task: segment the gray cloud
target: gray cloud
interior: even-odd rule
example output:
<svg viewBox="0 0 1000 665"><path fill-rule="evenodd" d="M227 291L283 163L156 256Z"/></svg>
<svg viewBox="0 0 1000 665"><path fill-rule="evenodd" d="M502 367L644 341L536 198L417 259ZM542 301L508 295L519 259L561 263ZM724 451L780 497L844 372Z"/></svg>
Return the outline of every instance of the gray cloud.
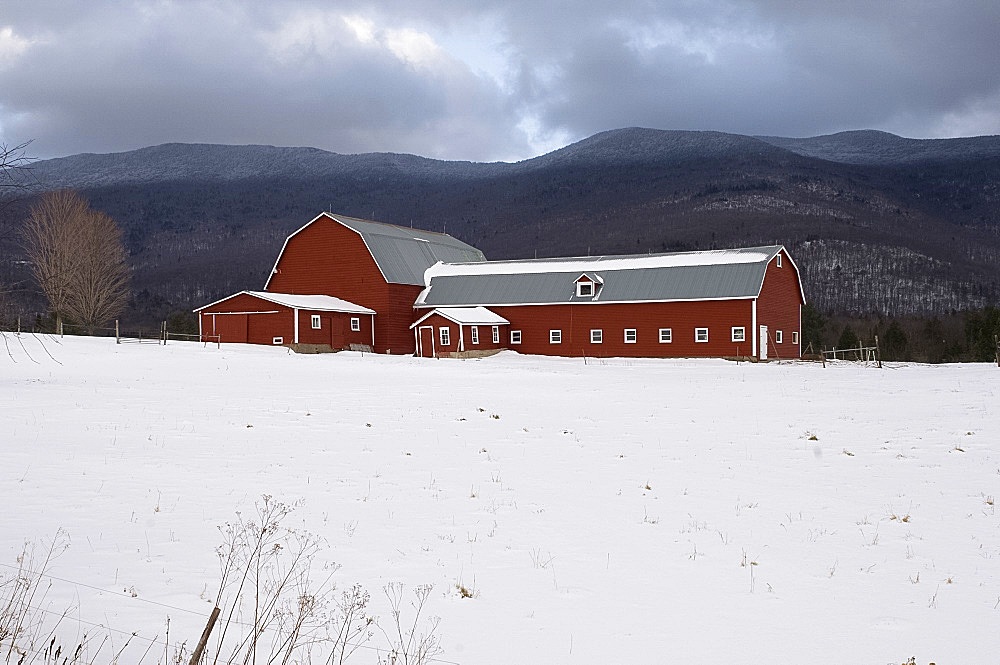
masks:
<svg viewBox="0 0 1000 665"><path fill-rule="evenodd" d="M336 3L262 2L7 3L0 18L0 138L10 143L35 138L34 148L43 155L114 151L171 141L309 145L342 152L389 151L478 160L522 158L601 130L634 125L672 129L712 129L750 134L808 135L871 127L916 137L1000 133L1000 52L994 32L1000 21L1000 7L992 3L820 2L787 1L658 3L644 0L580 3L519 0L489 6L456 0L383 0L375 4L348 0Z"/></svg>

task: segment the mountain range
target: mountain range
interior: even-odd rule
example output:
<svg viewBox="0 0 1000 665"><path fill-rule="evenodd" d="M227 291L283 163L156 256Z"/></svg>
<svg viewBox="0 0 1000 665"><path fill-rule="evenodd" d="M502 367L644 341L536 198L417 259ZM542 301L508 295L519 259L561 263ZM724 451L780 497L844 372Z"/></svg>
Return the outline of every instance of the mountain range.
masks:
<svg viewBox="0 0 1000 665"><path fill-rule="evenodd" d="M70 187L122 224L134 267L132 317L151 319L200 305L240 289L261 287L285 236L324 210L406 226L445 231L476 246L492 259L598 254L639 253L780 243L786 245L801 269L808 300L827 311L895 315L915 313L933 314L1000 303L1000 137L916 140L876 131L855 131L810 138L757 137L723 133L629 128L604 132L539 157L515 163L481 163L433 160L412 155L384 153L346 155L316 149L172 143L116 154L83 154L35 162L31 172L34 192ZM2 247L10 258L0 269L0 279L23 280L25 270L12 234L7 234ZM12 227L26 214L31 197L2 209Z"/></svg>

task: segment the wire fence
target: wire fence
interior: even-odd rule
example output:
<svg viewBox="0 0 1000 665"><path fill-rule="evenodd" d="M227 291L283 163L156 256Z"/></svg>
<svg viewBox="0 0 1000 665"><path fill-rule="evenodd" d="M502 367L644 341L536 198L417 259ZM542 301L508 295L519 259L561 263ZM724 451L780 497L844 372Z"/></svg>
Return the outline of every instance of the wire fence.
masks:
<svg viewBox="0 0 1000 665"><path fill-rule="evenodd" d="M46 325L36 320L30 325L23 324L21 318L6 324L0 321L0 331L16 334L40 334L58 338L67 336L87 336L114 337L117 344L130 343L166 345L170 341L191 342L199 342L206 346L212 342L218 349L221 345L221 335L178 332L169 330L167 321L163 321L155 328L138 326L133 328L123 326L119 320L115 320L114 327L94 326L58 322L54 325Z"/></svg>

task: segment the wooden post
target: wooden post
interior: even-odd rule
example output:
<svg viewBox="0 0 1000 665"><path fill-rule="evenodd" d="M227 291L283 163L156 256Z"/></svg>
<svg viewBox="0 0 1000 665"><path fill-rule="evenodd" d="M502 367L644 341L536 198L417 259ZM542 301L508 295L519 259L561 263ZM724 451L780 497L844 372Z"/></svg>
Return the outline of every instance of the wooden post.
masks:
<svg viewBox="0 0 1000 665"><path fill-rule="evenodd" d="M879 339L877 335L875 335L875 358L878 368L882 368L882 364L880 351L879 344Z"/></svg>
<svg viewBox="0 0 1000 665"><path fill-rule="evenodd" d="M19 315L17 318L17 335L20 336L21 328L21 319Z"/></svg>
<svg viewBox="0 0 1000 665"><path fill-rule="evenodd" d="M220 608L216 606L213 610L204 629L200 639L193 653L190 661L190 665L197 665L200 661L210 635L221 612Z"/></svg>
<svg viewBox="0 0 1000 665"><path fill-rule="evenodd" d="M167 322L164 320L161 325L161 330L162 342L165 346L167 342Z"/></svg>
<svg viewBox="0 0 1000 665"><path fill-rule="evenodd" d="M994 338L996 349L996 354L997 366L1000 367L1000 336L994 334Z"/></svg>
<svg viewBox="0 0 1000 665"><path fill-rule="evenodd" d="M116 318L115 322L116 344L120 344L121 342L119 328L119 320L117 319Z"/></svg>

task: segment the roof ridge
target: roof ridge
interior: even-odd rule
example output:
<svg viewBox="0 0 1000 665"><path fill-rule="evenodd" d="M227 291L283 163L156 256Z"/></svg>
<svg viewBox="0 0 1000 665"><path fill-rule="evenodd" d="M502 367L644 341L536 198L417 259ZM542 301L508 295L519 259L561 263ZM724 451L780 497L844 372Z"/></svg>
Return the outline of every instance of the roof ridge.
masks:
<svg viewBox="0 0 1000 665"><path fill-rule="evenodd" d="M424 229L419 229L412 227L406 227L396 224L353 217L345 215L332 213L323 211L325 214L337 221L345 220L385 226L400 229L406 231L418 231L422 233L427 233L445 236L463 242L448 233Z"/></svg>

